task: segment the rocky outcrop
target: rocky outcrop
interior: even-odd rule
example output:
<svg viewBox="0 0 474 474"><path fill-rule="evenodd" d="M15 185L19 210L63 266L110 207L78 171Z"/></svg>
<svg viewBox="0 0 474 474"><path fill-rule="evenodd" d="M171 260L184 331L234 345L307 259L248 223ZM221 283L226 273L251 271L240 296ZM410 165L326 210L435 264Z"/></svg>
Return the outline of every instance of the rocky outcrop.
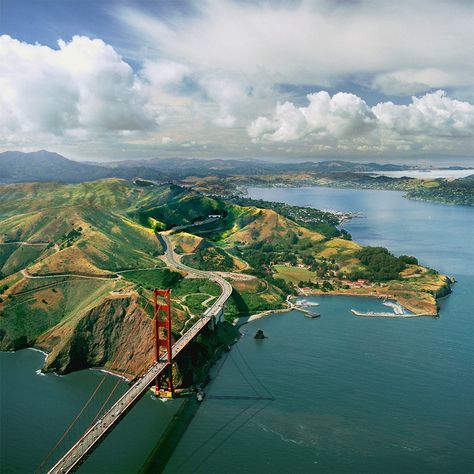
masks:
<svg viewBox="0 0 474 474"><path fill-rule="evenodd" d="M154 342L152 321L143 311L137 300L137 295L128 297L107 298L84 314L74 326L66 322L56 327L39 337L35 346L49 353L43 370L64 374L74 371L93 367L106 369L130 379L138 377L145 369L150 367L154 360ZM186 386L205 382L208 376L208 370L221 354L237 337L237 331L231 324L224 322L217 325L214 330L205 329L177 357L173 366L173 380L175 387Z"/></svg>
<svg viewBox="0 0 474 474"><path fill-rule="evenodd" d="M135 296L129 297L107 298L86 313L73 328L68 330L67 326L63 325L56 327L38 338L36 346L49 353L43 370L64 373L91 367L98 367L107 369L129 378L134 378L153 363L153 350L154 344L151 319L144 313Z"/></svg>
<svg viewBox="0 0 474 474"><path fill-rule="evenodd" d="M436 292L434 292L434 295L436 299L446 296L452 292L451 287L451 285L454 283L449 277L445 276L443 278L444 282L443 285L438 288Z"/></svg>

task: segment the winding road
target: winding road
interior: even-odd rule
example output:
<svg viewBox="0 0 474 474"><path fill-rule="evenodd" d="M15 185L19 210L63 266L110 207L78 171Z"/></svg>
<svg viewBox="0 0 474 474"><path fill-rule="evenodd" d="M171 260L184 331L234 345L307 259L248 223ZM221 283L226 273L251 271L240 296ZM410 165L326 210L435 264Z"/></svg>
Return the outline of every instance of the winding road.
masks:
<svg viewBox="0 0 474 474"><path fill-rule="evenodd" d="M213 304L206 311L202 316L211 317L217 315L221 311L223 306L230 296L232 292L232 288L231 284L216 272L199 270L188 266L179 261L167 233L163 233L159 234L156 234L165 249L165 253L163 259L168 266L174 268L182 270L199 278L204 278L213 281L219 285L222 290L221 294Z"/></svg>

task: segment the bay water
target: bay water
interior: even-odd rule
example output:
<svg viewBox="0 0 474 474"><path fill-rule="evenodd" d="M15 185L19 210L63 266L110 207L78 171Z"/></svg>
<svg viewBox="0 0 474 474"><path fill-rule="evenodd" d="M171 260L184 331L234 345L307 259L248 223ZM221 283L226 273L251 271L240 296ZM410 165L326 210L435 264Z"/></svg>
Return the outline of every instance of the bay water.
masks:
<svg viewBox="0 0 474 474"><path fill-rule="evenodd" d="M440 301L440 318L391 319L361 318L350 313L351 308L367 311L387 311L379 300L359 297L327 296L306 298L319 304L320 319L308 319L298 312L274 315L242 326L244 336L217 369L208 396L175 451L165 472L326 473L452 473L473 473L474 420L473 405L473 382L474 208L406 200L400 192L364 190L343 190L315 187L311 188L250 188L249 197L343 211L362 211L366 217L354 219L344 226L362 244L386 246L397 254L414 254L423 263L456 278L452 294ZM268 338L256 341L253 336L259 327Z"/></svg>
<svg viewBox="0 0 474 474"><path fill-rule="evenodd" d="M471 473L473 469L474 421L473 334L474 300L474 208L406 200L400 192L317 188L250 188L251 197L342 211L362 211L366 217L354 219L345 225L355 240L367 245L384 245L397 254L416 255L420 262L458 279L451 295L441 300L440 318L388 319L357 318L349 310L386 310L377 299L328 296L309 298L319 304L320 319L309 319L297 312L276 315L242 326L243 337L216 366L205 399L171 457L165 472L326 473ZM1 429L0 436L1 472L32 472L52 447L86 400L103 374L95 371L84 371L61 377L37 374L45 355L31 350L0 354L1 384ZM180 399L164 403L145 396L81 468L80 472L101 473L138 471L180 406ZM256 340L252 337L258 328L262 328L268 339ZM127 388L126 382L118 382L117 396ZM107 377L108 387L116 383L117 377Z"/></svg>

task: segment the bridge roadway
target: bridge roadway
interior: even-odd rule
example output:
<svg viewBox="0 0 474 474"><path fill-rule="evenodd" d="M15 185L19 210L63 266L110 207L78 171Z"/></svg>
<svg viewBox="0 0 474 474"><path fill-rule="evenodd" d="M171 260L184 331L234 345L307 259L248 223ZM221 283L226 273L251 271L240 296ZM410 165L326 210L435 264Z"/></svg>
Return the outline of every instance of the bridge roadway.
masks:
<svg viewBox="0 0 474 474"><path fill-rule="evenodd" d="M51 474L67 473L73 471L85 460L122 418L134 405L153 383L156 377L164 371L168 366L166 358L162 357L159 362L155 363L140 379L136 381L124 395L98 420L91 426L73 446L47 473ZM181 263L177 259L170 241L167 235L162 234L158 236L166 248L165 260L168 265L185 271L201 278L206 278L216 282L221 287L222 292L218 299L205 311L203 315L172 347L173 358L180 353L193 338L215 317L219 317L223 310L223 306L232 293L232 286L222 277L211 272L197 270Z"/></svg>

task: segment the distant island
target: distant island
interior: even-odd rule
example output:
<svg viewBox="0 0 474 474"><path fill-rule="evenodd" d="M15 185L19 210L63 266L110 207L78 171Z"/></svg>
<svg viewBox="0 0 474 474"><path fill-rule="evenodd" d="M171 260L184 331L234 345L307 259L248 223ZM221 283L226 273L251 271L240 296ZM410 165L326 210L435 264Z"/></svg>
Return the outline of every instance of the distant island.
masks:
<svg viewBox="0 0 474 474"><path fill-rule="evenodd" d="M240 317L288 308L287 296L313 293L357 295L393 299L415 314L437 316L437 298L449 294L451 279L419 264L415 256L395 256L383 247L364 247L353 241L347 232L338 228L339 222L352 216L270 202L235 197L231 199L211 197L193 189L175 184L157 184L143 179L127 180L113 178L77 184L35 183L0 185L0 350L36 347L48 353L44 369L64 373L87 367L104 367L131 379L153 359L153 347L146 316L151 314L148 304L153 287L171 287L175 340L219 296L220 288L210 280L185 278L187 273L168 268L162 257L164 250L156 234L167 230L175 251L184 263L197 269L219 271L232 285L234 293L226 306L225 319L215 335L195 342L195 357L176 361L176 384L183 386L200 377L205 379L207 366L217 352L232 342L236 336L234 322ZM133 363L126 369L114 363L114 355L126 345L132 333L142 341L133 356Z"/></svg>

